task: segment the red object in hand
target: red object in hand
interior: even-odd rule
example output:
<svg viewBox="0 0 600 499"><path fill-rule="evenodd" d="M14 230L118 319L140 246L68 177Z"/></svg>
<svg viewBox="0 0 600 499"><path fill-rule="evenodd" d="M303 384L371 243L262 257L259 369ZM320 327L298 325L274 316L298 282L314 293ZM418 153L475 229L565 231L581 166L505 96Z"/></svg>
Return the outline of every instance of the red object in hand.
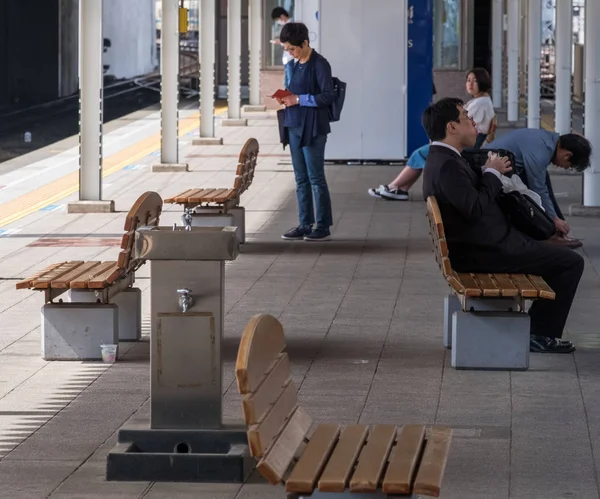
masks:
<svg viewBox="0 0 600 499"><path fill-rule="evenodd" d="M271 97L271 98L280 100L284 98L285 97L293 95L292 93L286 90L280 89L279 88Z"/></svg>

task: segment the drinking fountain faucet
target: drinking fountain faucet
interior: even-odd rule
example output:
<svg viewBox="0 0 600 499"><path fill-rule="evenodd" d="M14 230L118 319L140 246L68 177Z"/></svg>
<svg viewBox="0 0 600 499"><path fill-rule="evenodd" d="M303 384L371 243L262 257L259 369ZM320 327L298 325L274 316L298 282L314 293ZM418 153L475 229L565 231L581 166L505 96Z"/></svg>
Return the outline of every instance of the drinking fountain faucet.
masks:
<svg viewBox="0 0 600 499"><path fill-rule="evenodd" d="M192 209L188 208L187 207L184 211L183 221L185 226L183 230L190 231L192 230Z"/></svg>
<svg viewBox="0 0 600 499"><path fill-rule="evenodd" d="M187 311L194 305L194 300L191 294L191 290L187 288L183 288L176 291L181 294L178 301L180 307L183 313L187 313Z"/></svg>

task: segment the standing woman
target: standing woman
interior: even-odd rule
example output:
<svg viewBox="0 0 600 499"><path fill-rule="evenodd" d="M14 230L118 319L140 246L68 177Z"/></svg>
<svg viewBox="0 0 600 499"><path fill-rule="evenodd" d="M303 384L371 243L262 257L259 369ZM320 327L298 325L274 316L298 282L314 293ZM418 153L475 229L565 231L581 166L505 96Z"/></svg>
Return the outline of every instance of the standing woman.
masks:
<svg viewBox="0 0 600 499"><path fill-rule="evenodd" d="M287 132L295 177L299 217L299 225L287 231L281 238L288 240L323 241L331 239L330 228L333 223L331 201L324 169L325 146L330 129L329 116L329 107L335 99L331 68L327 60L310 47L308 28L302 23L289 22L283 27L279 37L283 47L297 62L289 62L293 67L289 84L287 89L293 94L277 101L285 106L284 126Z"/></svg>
<svg viewBox="0 0 600 499"><path fill-rule="evenodd" d="M478 132L475 147L478 149L482 147L491 130L492 122L495 116L495 112L489 92L491 88L491 78L488 72L483 68L474 68L467 73L466 82L466 90L473 98L465 104L465 108L469 116L474 123Z"/></svg>

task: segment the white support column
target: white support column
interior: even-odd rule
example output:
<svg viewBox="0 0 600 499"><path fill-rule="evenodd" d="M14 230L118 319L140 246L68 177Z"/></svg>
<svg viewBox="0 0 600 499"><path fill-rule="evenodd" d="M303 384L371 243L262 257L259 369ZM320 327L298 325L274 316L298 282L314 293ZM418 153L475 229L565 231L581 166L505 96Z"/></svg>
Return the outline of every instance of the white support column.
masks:
<svg viewBox="0 0 600 499"><path fill-rule="evenodd" d="M103 121L103 68L102 59L103 49L102 18L103 8L101 0L92 1L86 0L79 0L79 89L80 93L79 106L80 129L79 134L80 149L79 162L79 201L68 204L68 213L103 212L109 212L114 211L114 201L102 201L102 143Z"/></svg>
<svg viewBox="0 0 600 499"><path fill-rule="evenodd" d="M541 23L541 0L528 0L528 58L527 79L528 85L527 92L528 96L527 113L527 124L528 128L540 128L541 122L540 96L541 92L541 41L542 36Z"/></svg>
<svg viewBox="0 0 600 499"><path fill-rule="evenodd" d="M502 75L503 61L503 0L493 0L492 15L492 76L493 80L492 89L492 99L495 108L502 108L502 91L503 73Z"/></svg>
<svg viewBox="0 0 600 499"><path fill-rule="evenodd" d="M261 53L262 43L262 0L249 0L248 16L249 20L249 83L250 105L245 107L245 111L264 111L266 107L261 105L260 86Z"/></svg>
<svg viewBox="0 0 600 499"><path fill-rule="evenodd" d="M200 0L200 38L199 43L200 89L199 103L200 109L200 119L199 138L193 140L193 145L219 145L223 143L222 138L215 138L214 114L215 112L215 51L216 29L215 25L216 19L215 0Z"/></svg>
<svg viewBox="0 0 600 499"><path fill-rule="evenodd" d="M228 119L222 121L222 125L227 126L243 126L247 125L247 119L241 119L241 30L242 4L241 0L228 0L227 29L228 74Z"/></svg>
<svg viewBox="0 0 600 499"><path fill-rule="evenodd" d="M587 0L585 7L585 80L584 129L586 138L592 143L593 153L591 166L585 171L584 176L583 203L585 207L600 207L600 154L597 150L600 150L600 31L598 27L600 23L600 2L596 0ZM594 210L598 216L600 210Z"/></svg>
<svg viewBox="0 0 600 499"><path fill-rule="evenodd" d="M508 59L508 84L507 119L510 123L518 121L519 117L519 39L520 9L519 0L508 0L508 28L507 37Z"/></svg>
<svg viewBox="0 0 600 499"><path fill-rule="evenodd" d="M161 39L160 63L161 69L161 164L153 165L152 172L160 172L188 171L188 164L179 164L178 110L179 96L179 0L162 0Z"/></svg>
<svg viewBox="0 0 600 499"><path fill-rule="evenodd" d="M557 0L556 7L556 54L555 71L556 77L555 100L555 131L561 134L570 133L572 124L571 108L572 100L571 80L572 70L572 51L573 47L572 38L572 0Z"/></svg>

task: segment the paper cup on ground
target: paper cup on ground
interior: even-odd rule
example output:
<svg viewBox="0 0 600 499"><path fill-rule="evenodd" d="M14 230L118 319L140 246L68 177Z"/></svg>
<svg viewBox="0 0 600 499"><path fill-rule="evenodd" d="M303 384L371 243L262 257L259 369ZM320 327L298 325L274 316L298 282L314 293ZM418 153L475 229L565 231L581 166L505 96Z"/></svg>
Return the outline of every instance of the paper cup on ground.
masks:
<svg viewBox="0 0 600 499"><path fill-rule="evenodd" d="M101 346L101 351L102 359L104 363L115 363L117 356L118 345L114 344L106 344Z"/></svg>

